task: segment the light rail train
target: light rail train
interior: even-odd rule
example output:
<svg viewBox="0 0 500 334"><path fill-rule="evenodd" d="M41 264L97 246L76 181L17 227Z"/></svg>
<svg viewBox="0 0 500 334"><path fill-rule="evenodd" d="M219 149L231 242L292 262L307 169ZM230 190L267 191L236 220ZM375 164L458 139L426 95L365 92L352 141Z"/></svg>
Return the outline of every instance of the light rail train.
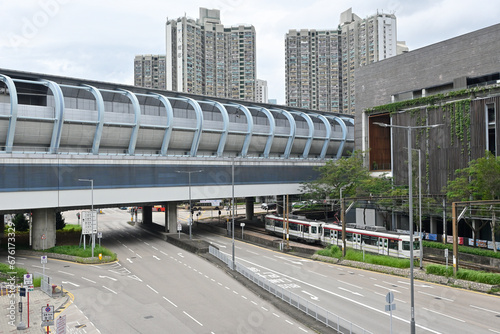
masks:
<svg viewBox="0 0 500 334"><path fill-rule="evenodd" d="M379 254L402 258L410 258L410 235L396 232L388 231L381 227L375 226L354 226L349 223L346 227L346 241L347 247ZM331 244L341 246L342 242L342 226L337 224L327 223L320 221L310 220L300 216L289 216L288 220L289 226L289 239L303 241L310 243L320 243L326 246ZM281 235L286 232L286 218L279 215L270 214L265 217L265 225L266 231L277 235ZM420 257L419 240L419 236L415 235L413 239L413 254L414 258Z"/></svg>

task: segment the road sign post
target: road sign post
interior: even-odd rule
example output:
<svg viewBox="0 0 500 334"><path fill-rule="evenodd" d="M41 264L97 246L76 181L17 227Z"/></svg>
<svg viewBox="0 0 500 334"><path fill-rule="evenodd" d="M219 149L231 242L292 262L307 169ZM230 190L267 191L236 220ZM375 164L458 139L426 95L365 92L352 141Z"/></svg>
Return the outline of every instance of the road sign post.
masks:
<svg viewBox="0 0 500 334"><path fill-rule="evenodd" d="M47 304L46 306L42 306L41 308L42 318L42 327L47 327L47 334L49 333L49 326L54 325L54 306L52 305Z"/></svg>
<svg viewBox="0 0 500 334"><path fill-rule="evenodd" d="M246 223L241 223L240 225L242 229L242 237L241 237L243 241L244 230L245 224Z"/></svg>
<svg viewBox="0 0 500 334"><path fill-rule="evenodd" d="M396 309L396 304L393 304L394 298L394 294L391 290L386 296L386 302L389 304L385 305L385 311L390 311L390 333L392 334L392 311Z"/></svg>

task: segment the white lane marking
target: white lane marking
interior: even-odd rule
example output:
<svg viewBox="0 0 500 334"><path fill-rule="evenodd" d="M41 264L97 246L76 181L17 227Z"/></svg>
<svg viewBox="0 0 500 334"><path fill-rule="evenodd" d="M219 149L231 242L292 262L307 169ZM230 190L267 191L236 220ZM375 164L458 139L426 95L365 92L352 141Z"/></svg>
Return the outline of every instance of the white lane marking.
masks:
<svg viewBox="0 0 500 334"><path fill-rule="evenodd" d="M147 242L145 242L143 243L149 246L150 244Z"/></svg>
<svg viewBox="0 0 500 334"><path fill-rule="evenodd" d="M458 321L465 323L465 321L464 320L453 317L440 312L435 311L424 307L423 309L433 313L437 313L436 314L444 316L455 320Z"/></svg>
<svg viewBox="0 0 500 334"><path fill-rule="evenodd" d="M302 290L302 292L308 295L309 295L312 300L318 300L320 299L316 296L306 291Z"/></svg>
<svg viewBox="0 0 500 334"><path fill-rule="evenodd" d="M278 318L279 318L281 317L277 314L273 312L272 314Z"/></svg>
<svg viewBox="0 0 500 334"><path fill-rule="evenodd" d="M44 267L43 266L33 265L32 266L32 267L39 268L43 269ZM50 268L46 267L45 268L46 270L50 270Z"/></svg>
<svg viewBox="0 0 500 334"><path fill-rule="evenodd" d="M101 276L100 274L99 278L107 278L114 281L117 281L117 279L107 276Z"/></svg>
<svg viewBox="0 0 500 334"><path fill-rule="evenodd" d="M185 314L190 318L201 326L203 326L203 324L198 321L193 317L186 312L184 311L182 312Z"/></svg>
<svg viewBox="0 0 500 334"><path fill-rule="evenodd" d="M337 280L337 281L342 283L356 288L363 289L362 287L346 282L345 282L341 280Z"/></svg>
<svg viewBox="0 0 500 334"><path fill-rule="evenodd" d="M246 250L247 252L255 255L260 255L256 252L250 251L251 250Z"/></svg>
<svg viewBox="0 0 500 334"><path fill-rule="evenodd" d="M271 260L276 262L279 260L270 257L268 256L263 256L263 257Z"/></svg>
<svg viewBox="0 0 500 334"><path fill-rule="evenodd" d="M299 329L307 333L309 332L301 327L299 327Z"/></svg>
<svg viewBox="0 0 500 334"><path fill-rule="evenodd" d="M374 286L385 289L386 291L388 288L388 287L376 284L374 284ZM392 288L389 288L390 291L394 292L401 293L401 292Z"/></svg>
<svg viewBox="0 0 500 334"><path fill-rule="evenodd" d="M155 255L153 255L153 258L157 259L155 260L160 260L160 258L159 258Z"/></svg>
<svg viewBox="0 0 500 334"><path fill-rule="evenodd" d="M291 325L293 325L293 322L292 322L288 320L284 320Z"/></svg>
<svg viewBox="0 0 500 334"><path fill-rule="evenodd" d="M443 297L440 296L427 293L426 292L418 291L418 293L419 293L433 297L437 299L440 299L452 302L454 302L454 300Z"/></svg>
<svg viewBox="0 0 500 334"><path fill-rule="evenodd" d="M252 301L250 302L254 304L254 305L258 305L256 302Z"/></svg>
<svg viewBox="0 0 500 334"><path fill-rule="evenodd" d="M342 287L338 287L339 289L350 293L356 295L364 297L363 296L363 295L359 293L351 291L351 290L346 289Z"/></svg>
<svg viewBox="0 0 500 334"><path fill-rule="evenodd" d="M174 307L178 308L176 307L178 306L171 301L165 297L163 295L163 299L164 299L174 306Z"/></svg>
<svg viewBox="0 0 500 334"><path fill-rule="evenodd" d="M496 311L488 309L473 305L469 305L470 307L478 309L489 312L496 314L500 314L500 311Z"/></svg>
<svg viewBox="0 0 500 334"><path fill-rule="evenodd" d="M151 247L155 250L157 250L159 249L154 246Z"/></svg>
<svg viewBox="0 0 500 334"><path fill-rule="evenodd" d="M303 281L291 276L282 273L268 268L252 262L241 258L239 260L249 263L253 266L260 267L267 271L271 271L303 284L310 286L319 290L330 294L342 299L346 300L355 304L366 308L374 312L385 315L385 316L389 316L389 314L383 310L379 309L357 301L325 289L314 285L310 283ZM441 333L433 330L424 326L416 324L416 326L423 329L436 334L441 334ZM408 324L410 323L410 321L397 316L393 315L393 318ZM382 288L387 289L386 286Z"/></svg>
<svg viewBox="0 0 500 334"><path fill-rule="evenodd" d="M160 251L163 255L168 256L168 254L162 251Z"/></svg>
<svg viewBox="0 0 500 334"><path fill-rule="evenodd" d="M500 331L492 330L494 329L489 329L490 332L491 330L491 332L500 334Z"/></svg>
<svg viewBox="0 0 500 334"><path fill-rule="evenodd" d="M58 272L72 276L76 275L72 273L70 273L63 271L58 270Z"/></svg>
<svg viewBox="0 0 500 334"><path fill-rule="evenodd" d="M185 257L181 254L183 253L178 253L177 255L182 258L183 258Z"/></svg>
<svg viewBox="0 0 500 334"><path fill-rule="evenodd" d="M261 306L262 309L266 311L268 311L268 309L264 308L266 307Z"/></svg>
<svg viewBox="0 0 500 334"><path fill-rule="evenodd" d="M158 294L158 291L157 291L149 285L146 286L149 288L154 292Z"/></svg>
<svg viewBox="0 0 500 334"><path fill-rule="evenodd" d="M76 287L79 287L80 285L67 281L62 281L62 284L70 284Z"/></svg>
<svg viewBox="0 0 500 334"><path fill-rule="evenodd" d="M233 290L233 294L234 292L237 296L239 293Z"/></svg>
<svg viewBox="0 0 500 334"><path fill-rule="evenodd" d="M309 270L306 270L310 273L312 273L326 278L329 276L325 275Z"/></svg>
<svg viewBox="0 0 500 334"><path fill-rule="evenodd" d="M109 288L103 285L102 287L115 294L116 294L118 293Z"/></svg>
<svg viewBox="0 0 500 334"><path fill-rule="evenodd" d="M140 256L140 255L136 253L136 255L137 257L142 258L142 256Z"/></svg>
<svg viewBox="0 0 500 334"><path fill-rule="evenodd" d="M398 285L387 281L381 281L384 283L392 286L395 287L406 289L408 290L409 288Z"/></svg>
<svg viewBox="0 0 500 334"><path fill-rule="evenodd" d="M133 263L133 262L130 258L126 258L127 261L131 263Z"/></svg>
<svg viewBox="0 0 500 334"><path fill-rule="evenodd" d="M245 296L242 295L240 296L246 300L249 299Z"/></svg>
<svg viewBox="0 0 500 334"><path fill-rule="evenodd" d="M82 276L81 278L95 284L96 282L87 278Z"/></svg>

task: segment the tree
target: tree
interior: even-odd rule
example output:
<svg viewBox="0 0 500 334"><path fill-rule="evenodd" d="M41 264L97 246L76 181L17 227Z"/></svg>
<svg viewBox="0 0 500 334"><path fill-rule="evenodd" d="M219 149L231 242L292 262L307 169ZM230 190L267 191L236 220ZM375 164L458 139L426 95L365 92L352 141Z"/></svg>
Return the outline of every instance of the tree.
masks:
<svg viewBox="0 0 500 334"><path fill-rule="evenodd" d="M64 228L66 224L64 218L60 212L56 212L56 230L60 230Z"/></svg>
<svg viewBox="0 0 500 334"><path fill-rule="evenodd" d="M456 178L448 183L446 190L446 194L449 200L453 202L463 201L496 200L500 199L500 158L494 156L491 152L486 151L485 156L470 162L468 167L455 171ZM474 226L466 222L474 232L474 247L476 243L477 234L487 223L480 224L479 226ZM495 246L495 234L497 229L495 216L490 220L490 224L492 235L492 241ZM493 247L495 251L497 247Z"/></svg>
<svg viewBox="0 0 500 334"><path fill-rule="evenodd" d="M390 196L393 190L392 179L384 176L380 177L372 177L369 170L364 165L363 153L359 151L355 151L350 157L342 157L341 159L328 161L322 166L317 169L320 173L320 177L316 180L306 183L302 185L302 190L308 197L318 200L322 200L327 198L334 199L340 199L340 193L342 188L342 197L365 197L385 195Z"/></svg>
<svg viewBox="0 0 500 334"><path fill-rule="evenodd" d="M16 214L12 221L13 221L16 231L20 232L25 231L27 231L29 228L29 221L28 221L23 213L20 213Z"/></svg>

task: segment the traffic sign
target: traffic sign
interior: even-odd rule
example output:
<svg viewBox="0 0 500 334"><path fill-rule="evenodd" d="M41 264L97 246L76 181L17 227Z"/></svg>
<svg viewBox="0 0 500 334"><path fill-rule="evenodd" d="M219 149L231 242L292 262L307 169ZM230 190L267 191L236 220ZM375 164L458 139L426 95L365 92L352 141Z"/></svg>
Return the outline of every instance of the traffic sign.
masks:
<svg viewBox="0 0 500 334"><path fill-rule="evenodd" d="M82 234L92 234L97 233L97 213L94 209L94 211L86 211L82 212Z"/></svg>
<svg viewBox="0 0 500 334"><path fill-rule="evenodd" d="M43 306L41 307L42 315L42 321L47 322L53 322L54 318L54 306L52 305L46 305L48 306Z"/></svg>
<svg viewBox="0 0 500 334"><path fill-rule="evenodd" d="M24 277L24 285L33 285L33 278L31 274L25 274Z"/></svg>
<svg viewBox="0 0 500 334"><path fill-rule="evenodd" d="M44 255L42 256L41 257L41 264L46 264L47 262L47 257L48 256Z"/></svg>
<svg viewBox="0 0 500 334"><path fill-rule="evenodd" d="M62 316L59 316L56 321L56 334L66 334L66 315Z"/></svg>

